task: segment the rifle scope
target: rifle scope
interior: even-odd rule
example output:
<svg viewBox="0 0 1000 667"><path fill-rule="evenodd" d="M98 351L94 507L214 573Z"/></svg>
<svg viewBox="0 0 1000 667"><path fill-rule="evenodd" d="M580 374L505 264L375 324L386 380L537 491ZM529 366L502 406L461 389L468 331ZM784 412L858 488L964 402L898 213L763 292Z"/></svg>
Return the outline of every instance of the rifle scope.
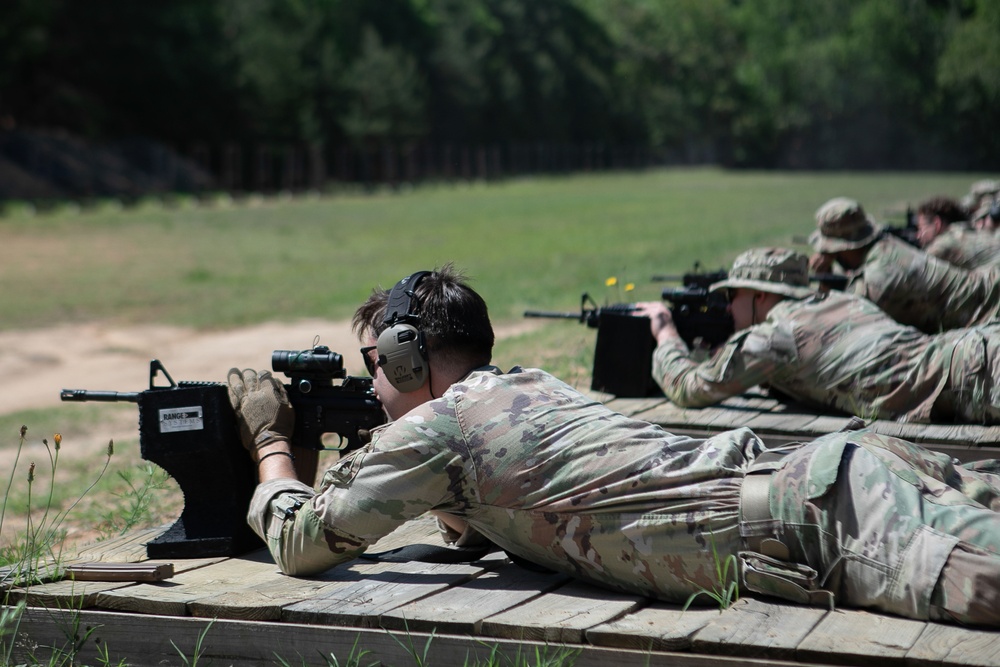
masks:
<svg viewBox="0 0 1000 667"><path fill-rule="evenodd" d="M341 378L346 377L342 355L332 351L326 346L318 346L311 349L299 351L285 350L275 350L272 354L272 370L291 376L321 376L331 378Z"/></svg>

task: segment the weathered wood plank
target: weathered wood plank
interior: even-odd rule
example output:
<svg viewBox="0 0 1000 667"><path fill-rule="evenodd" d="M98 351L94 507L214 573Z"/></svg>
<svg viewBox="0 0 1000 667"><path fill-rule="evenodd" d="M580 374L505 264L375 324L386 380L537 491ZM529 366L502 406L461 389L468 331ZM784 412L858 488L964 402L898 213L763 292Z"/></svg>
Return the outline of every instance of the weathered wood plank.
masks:
<svg viewBox="0 0 1000 667"><path fill-rule="evenodd" d="M308 578L290 577L275 572L258 578L249 578L229 590L192 598L186 603L190 616L263 621L280 621L284 607L317 597L331 597L339 590L344 590L368 579L379 576L393 567L390 563L357 560Z"/></svg>
<svg viewBox="0 0 1000 667"><path fill-rule="evenodd" d="M943 665L995 667L1000 664L1000 631L988 630L976 630L940 624L928 624L914 646L906 654L907 667L936 667Z"/></svg>
<svg viewBox="0 0 1000 667"><path fill-rule="evenodd" d="M127 590L113 589L102 591L98 596L97 605L107 609L145 614L154 614L183 616L188 615L188 605L200 598L210 597L256 585L282 576L265 548L243 556L229 559L204 567L176 574L168 582L130 585Z"/></svg>
<svg viewBox="0 0 1000 667"><path fill-rule="evenodd" d="M797 655L800 660L830 660L832 655L836 655L836 663L843 665L903 665L906 655L913 647L926 626L924 622L860 611L837 610L827 613L799 645Z"/></svg>
<svg viewBox="0 0 1000 667"><path fill-rule="evenodd" d="M151 528L136 530L114 538L79 546L74 554L67 554L67 561L133 562L147 561L146 544L157 537L170 526L159 526Z"/></svg>
<svg viewBox="0 0 1000 667"><path fill-rule="evenodd" d="M376 627L380 616L398 607L426 597L479 576L489 567L500 567L502 560L482 561L478 564L438 564L417 562L389 563L386 569L345 586L322 592L312 598L284 607L281 616L282 620L290 622L347 625L358 627Z"/></svg>
<svg viewBox="0 0 1000 667"><path fill-rule="evenodd" d="M647 599L603 590L581 582L572 582L541 596L532 599L516 607L488 617L481 624L480 631L483 636L509 639L534 640L550 642L583 643L585 630L601 624L611 622L650 603Z"/></svg>
<svg viewBox="0 0 1000 667"><path fill-rule="evenodd" d="M523 602L537 597L569 581L569 577L559 574L534 572L508 562L494 571L486 572L463 584L393 609L382 615L380 622L381 627L391 630L411 629L466 634L478 634L483 619L516 606Z"/></svg>
<svg viewBox="0 0 1000 667"><path fill-rule="evenodd" d="M694 635L691 649L698 652L791 660L795 659L798 645L828 612L822 609L761 601L750 598L743 598L726 613L713 620Z"/></svg>
<svg viewBox="0 0 1000 667"><path fill-rule="evenodd" d="M721 614L718 609L692 609L682 611L680 606L663 603L655 603L617 620L588 629L585 633L586 640L593 645L651 651L682 651L691 649L693 635Z"/></svg>
<svg viewBox="0 0 1000 667"><path fill-rule="evenodd" d="M656 410L672 408L676 410L681 410L662 397L650 397L646 398L622 399L615 398L604 402L605 405L612 410L619 412L627 416L637 416L638 414Z"/></svg>
<svg viewBox="0 0 1000 667"><path fill-rule="evenodd" d="M9 602L13 604L23 601L32 606L72 609L82 609L100 606L99 599L102 594L137 585L129 582L76 581L71 579L62 580L33 585L25 588L14 588L9 591ZM222 558L211 558L209 559L186 559L174 561L174 575L208 566L226 560ZM91 559L82 562L101 562ZM173 580L168 578L164 583Z"/></svg>
<svg viewBox="0 0 1000 667"><path fill-rule="evenodd" d="M779 666L816 667L811 665L675 653L660 653L498 639L484 640L474 637L413 632L393 634L381 629L344 628L285 623L271 623L202 619L87 611L28 609L20 624L12 658L17 662L65 662L75 628L96 628L75 654L75 664L102 664L106 657L111 664L128 664L133 667L158 667L165 664L215 664L236 667L269 667L282 661L305 667L328 665L331 654L344 664L364 651L360 664L414 665L414 654L426 652L424 664L441 665L483 664L519 664L518 659L539 656L551 658L562 651L574 652L573 667L760 667ZM201 640L201 653L194 651Z"/></svg>
<svg viewBox="0 0 1000 667"><path fill-rule="evenodd" d="M224 618L266 620L280 620L282 607L319 595L330 594L332 590L353 586L367 577L377 576L392 569L392 565L374 561L359 560L309 578L296 578L282 575L265 548L239 558L233 558L214 566L174 577L167 586L156 584L138 585L127 591L111 590L98 595L97 605L109 609L151 614L193 615ZM421 540L440 540L433 520L428 517L405 524L372 546L377 550L389 550Z"/></svg>

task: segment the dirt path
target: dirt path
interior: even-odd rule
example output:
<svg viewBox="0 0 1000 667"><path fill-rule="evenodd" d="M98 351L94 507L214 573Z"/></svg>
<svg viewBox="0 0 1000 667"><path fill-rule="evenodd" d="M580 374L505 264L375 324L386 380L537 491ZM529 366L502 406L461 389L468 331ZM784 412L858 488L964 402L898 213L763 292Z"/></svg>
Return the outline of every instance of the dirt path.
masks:
<svg viewBox="0 0 1000 667"><path fill-rule="evenodd" d="M345 366L349 373L362 374L358 345L347 321L337 322L314 319L288 323L269 323L241 329L205 332L182 327L158 326L125 327L99 323L25 331L0 332L0 377L4 377L4 386L0 390L0 415L31 408L52 407L60 404L59 393L62 388L81 388L98 390L139 391L148 387L149 361L155 358L160 360L174 380L202 380L223 381L229 367L270 368L272 350L278 349L307 349L319 336L319 342L344 355Z"/></svg>

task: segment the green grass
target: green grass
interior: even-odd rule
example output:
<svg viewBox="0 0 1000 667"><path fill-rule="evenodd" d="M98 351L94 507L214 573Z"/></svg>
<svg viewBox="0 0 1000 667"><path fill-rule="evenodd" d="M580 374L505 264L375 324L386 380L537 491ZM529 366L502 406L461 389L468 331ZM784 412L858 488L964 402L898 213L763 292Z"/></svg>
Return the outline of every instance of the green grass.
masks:
<svg viewBox="0 0 1000 667"><path fill-rule="evenodd" d="M190 199L170 208L148 201L127 209L102 204L82 210L67 205L33 217L14 205L0 221L7 261L0 263L0 283L11 287L0 291L0 330L97 320L223 328L298 317L348 318L376 284L388 287L406 273L451 261L466 271L489 304L496 325L519 323L525 309L578 311L581 293L588 292L600 303L657 299L664 284L650 282L651 275L684 272L698 259L708 270L727 266L740 251L756 245L790 245L813 230L813 213L827 198L844 195L858 198L874 216L899 222L905 208L937 193L960 197L981 174L734 172L704 168L518 179L494 184L433 185L396 192L268 199L200 206ZM497 365L540 365L566 378L588 372L594 332L571 322L553 322L534 333L497 346ZM628 294L604 285L611 275L637 286Z"/></svg>
<svg viewBox="0 0 1000 667"><path fill-rule="evenodd" d="M121 211L105 205L82 211L67 207L36 217L14 214L0 219L7 259L0 267L0 281L15 288L0 293L1 328L8 329L105 318L214 327L236 326L274 318L347 317L375 284L389 286L404 273L452 261L466 270L488 302L497 323L518 319L525 308L575 309L583 290L607 297L603 280L612 275L637 284L635 298L657 298L660 286L649 283L651 274L681 272L698 259L712 269L728 264L739 251L757 244L790 244L793 236L809 234L815 209L830 196L855 196L877 217L937 193L962 195L978 174L874 174L729 172L712 169L662 169L645 172L524 179L489 185L437 185L395 193L263 201L256 204L164 207L147 204Z"/></svg>

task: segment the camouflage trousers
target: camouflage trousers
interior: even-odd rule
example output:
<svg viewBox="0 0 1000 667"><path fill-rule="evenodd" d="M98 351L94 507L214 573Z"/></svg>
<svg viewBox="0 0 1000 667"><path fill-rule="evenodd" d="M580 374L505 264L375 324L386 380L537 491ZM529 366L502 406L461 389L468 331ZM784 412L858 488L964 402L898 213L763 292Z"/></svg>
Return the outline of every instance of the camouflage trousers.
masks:
<svg viewBox="0 0 1000 667"><path fill-rule="evenodd" d="M1000 462L988 461L965 467L956 465L948 456L932 452L905 441L864 430L826 436L790 454L771 479L770 506L776 537L789 549L788 560L816 570L818 588L831 592L837 605L867 608L917 619L1000 626L1000 474Z"/></svg>

